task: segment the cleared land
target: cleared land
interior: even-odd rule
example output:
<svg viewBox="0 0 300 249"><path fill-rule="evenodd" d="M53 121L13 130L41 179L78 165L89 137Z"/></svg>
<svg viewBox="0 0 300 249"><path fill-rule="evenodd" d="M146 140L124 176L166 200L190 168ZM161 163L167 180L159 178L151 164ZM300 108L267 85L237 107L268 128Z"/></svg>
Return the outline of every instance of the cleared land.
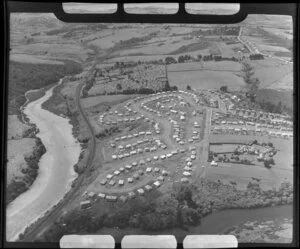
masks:
<svg viewBox="0 0 300 249"><path fill-rule="evenodd" d="M13 179L22 179L23 176L24 178L24 173L23 175L22 170L23 168L24 170L28 168L28 166L24 158L27 157L31 156L35 147L35 139L29 138L22 138L24 139L13 140L9 140L8 143L8 149L7 151L8 155L7 176L7 183L9 184L11 183Z"/></svg>

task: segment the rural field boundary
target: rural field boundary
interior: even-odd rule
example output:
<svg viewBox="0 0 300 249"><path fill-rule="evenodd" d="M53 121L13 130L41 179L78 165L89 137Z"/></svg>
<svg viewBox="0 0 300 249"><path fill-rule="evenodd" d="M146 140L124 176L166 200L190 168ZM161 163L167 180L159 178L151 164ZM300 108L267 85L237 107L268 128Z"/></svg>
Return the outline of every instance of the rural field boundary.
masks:
<svg viewBox="0 0 300 249"><path fill-rule="evenodd" d="M242 72L239 70L223 70L219 69L221 70L213 69L206 69L204 68L202 69L198 68L200 69L195 69L179 70L168 70L168 72L182 72L197 71L215 71L230 72Z"/></svg>

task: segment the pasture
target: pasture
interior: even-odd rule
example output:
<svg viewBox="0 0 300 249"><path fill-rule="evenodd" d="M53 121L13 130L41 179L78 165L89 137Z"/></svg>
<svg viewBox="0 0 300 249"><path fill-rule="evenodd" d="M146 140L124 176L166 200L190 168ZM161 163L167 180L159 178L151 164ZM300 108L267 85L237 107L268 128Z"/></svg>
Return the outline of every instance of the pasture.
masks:
<svg viewBox="0 0 300 249"><path fill-rule="evenodd" d="M186 89L186 86L189 85L194 89L219 89L222 85L227 85L229 89L234 90L242 90L245 86L243 79L231 72L213 71L202 70L200 71L172 72L168 72L168 76L170 85L174 85L181 89Z"/></svg>

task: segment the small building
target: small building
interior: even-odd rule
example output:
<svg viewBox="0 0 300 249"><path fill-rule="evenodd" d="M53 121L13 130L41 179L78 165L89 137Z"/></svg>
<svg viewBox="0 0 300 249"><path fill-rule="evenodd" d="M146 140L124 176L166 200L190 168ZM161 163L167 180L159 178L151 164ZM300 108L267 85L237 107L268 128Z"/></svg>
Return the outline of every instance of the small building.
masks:
<svg viewBox="0 0 300 249"><path fill-rule="evenodd" d="M155 181L153 184L154 186L158 188L159 186L160 188L161 183L159 181Z"/></svg>
<svg viewBox="0 0 300 249"><path fill-rule="evenodd" d="M128 178L128 183L132 183L133 182L133 178Z"/></svg>
<svg viewBox="0 0 300 249"><path fill-rule="evenodd" d="M167 176L168 174L169 173L165 170L162 170L162 174L163 176Z"/></svg>
<svg viewBox="0 0 300 249"><path fill-rule="evenodd" d="M91 202L88 200L80 202L81 209L87 209L91 207Z"/></svg>
<svg viewBox="0 0 300 249"><path fill-rule="evenodd" d="M138 194L140 195L144 195L144 190L141 188L137 190Z"/></svg>
<svg viewBox="0 0 300 249"><path fill-rule="evenodd" d="M115 181L113 180L112 179L109 183L110 186L114 186L115 185Z"/></svg>
<svg viewBox="0 0 300 249"><path fill-rule="evenodd" d="M181 182L185 183L189 182L189 179L185 177L183 177L182 179L181 177Z"/></svg>
<svg viewBox="0 0 300 249"><path fill-rule="evenodd" d="M160 170L157 166L154 170L155 172L159 172Z"/></svg>
<svg viewBox="0 0 300 249"><path fill-rule="evenodd" d="M186 165L183 169L183 170L188 171L192 171L192 168L187 166Z"/></svg>
<svg viewBox="0 0 300 249"><path fill-rule="evenodd" d="M187 177L187 176L191 176L191 173L190 173L186 171L185 172L184 170L183 175Z"/></svg>
<svg viewBox="0 0 300 249"><path fill-rule="evenodd" d="M127 201L127 197L122 195L123 196L118 197L120 198L118 199L124 203Z"/></svg>
<svg viewBox="0 0 300 249"><path fill-rule="evenodd" d="M91 198L95 197L96 194L93 192L91 192L87 195Z"/></svg>
<svg viewBox="0 0 300 249"><path fill-rule="evenodd" d="M163 176L159 176L157 179L160 181L164 181L164 177Z"/></svg>
<svg viewBox="0 0 300 249"><path fill-rule="evenodd" d="M126 165L125 168L127 169L131 169L133 167L130 165Z"/></svg>
<svg viewBox="0 0 300 249"><path fill-rule="evenodd" d="M132 199L136 197L136 194L133 192L129 192L128 195L129 198Z"/></svg>
<svg viewBox="0 0 300 249"><path fill-rule="evenodd" d="M114 202L117 201L117 196L108 196L107 194L106 199L106 200Z"/></svg>
<svg viewBox="0 0 300 249"><path fill-rule="evenodd" d="M211 163L211 166L218 166L218 163L213 160Z"/></svg>
<svg viewBox="0 0 300 249"><path fill-rule="evenodd" d="M151 166L150 168L149 166L146 170L147 173L150 173L152 170Z"/></svg>
<svg viewBox="0 0 300 249"><path fill-rule="evenodd" d="M118 182L118 183L120 186L124 185L124 180L120 179Z"/></svg>
<svg viewBox="0 0 300 249"><path fill-rule="evenodd" d="M107 196L103 193L99 193L98 196L99 198L104 199L105 199L105 196Z"/></svg>
<svg viewBox="0 0 300 249"><path fill-rule="evenodd" d="M120 173L120 171L116 170L115 172L114 170L114 175L119 175Z"/></svg>
<svg viewBox="0 0 300 249"><path fill-rule="evenodd" d="M101 185L105 185L107 182L107 180L105 179L101 180L100 183Z"/></svg>
<svg viewBox="0 0 300 249"><path fill-rule="evenodd" d="M113 178L113 175L109 174L105 177L108 179L109 179L109 180Z"/></svg>
<svg viewBox="0 0 300 249"><path fill-rule="evenodd" d="M152 189L153 188L149 185L146 185L145 188L146 191L151 191Z"/></svg>

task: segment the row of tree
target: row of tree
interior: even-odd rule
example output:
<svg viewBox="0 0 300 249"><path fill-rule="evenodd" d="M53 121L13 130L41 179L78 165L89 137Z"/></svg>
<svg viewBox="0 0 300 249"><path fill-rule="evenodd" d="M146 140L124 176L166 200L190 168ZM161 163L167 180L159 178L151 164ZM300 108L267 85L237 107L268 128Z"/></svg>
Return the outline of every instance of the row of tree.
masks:
<svg viewBox="0 0 300 249"><path fill-rule="evenodd" d="M180 55L176 61L176 58L170 56L165 58L165 62L166 64L170 64L183 63L189 61L214 61L238 61L238 58L234 57L225 57L217 55L214 56L213 54L205 55L199 54L195 57L194 57L190 55Z"/></svg>
<svg viewBox="0 0 300 249"><path fill-rule="evenodd" d="M263 60L264 58L265 57L261 54L252 54L249 56L250 60Z"/></svg>

